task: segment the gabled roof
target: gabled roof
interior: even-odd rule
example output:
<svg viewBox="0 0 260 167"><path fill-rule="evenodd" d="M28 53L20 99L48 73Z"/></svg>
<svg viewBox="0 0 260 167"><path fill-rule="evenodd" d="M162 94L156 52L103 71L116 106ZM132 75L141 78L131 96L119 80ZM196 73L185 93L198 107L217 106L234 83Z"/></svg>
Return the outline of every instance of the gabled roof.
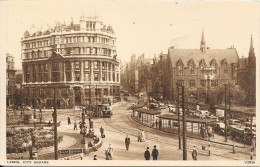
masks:
<svg viewBox="0 0 260 167"><path fill-rule="evenodd" d="M206 52L203 53L200 49L179 49L169 48L168 53L170 57L171 61L173 67L176 67L176 63L181 59L184 64L185 67L187 67L190 60L193 59L196 66L198 67L201 60L204 59L207 66L210 66L210 62L214 59L216 60L218 66L221 66L223 60L227 59L226 60L229 65L233 63L238 63L238 59L239 59L237 52L235 48L227 49L207 49Z"/></svg>
<svg viewBox="0 0 260 167"><path fill-rule="evenodd" d="M54 51L51 56L51 58L50 56L48 60L57 60L62 59L65 57L61 55L61 54Z"/></svg>

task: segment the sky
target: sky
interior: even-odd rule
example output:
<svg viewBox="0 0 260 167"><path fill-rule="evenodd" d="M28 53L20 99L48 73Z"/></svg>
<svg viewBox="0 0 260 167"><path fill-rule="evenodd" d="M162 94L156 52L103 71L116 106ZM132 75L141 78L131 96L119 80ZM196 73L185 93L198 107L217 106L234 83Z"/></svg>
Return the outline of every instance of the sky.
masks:
<svg viewBox="0 0 260 167"><path fill-rule="evenodd" d="M248 2L237 2L183 1L172 0L166 1L162 1L155 0L151 1L129 0L108 0L104 1L98 0L43 0L22 0L18 1L0 1L1 15L1 28L5 30L2 40L4 44L5 53L11 53L15 58L15 68L21 68L21 47L20 40L26 30L33 32L41 28L43 30L50 26L54 26L56 21L63 23L70 24L71 18L73 18L74 23L78 23L81 15L90 16L99 16L102 22L112 26L116 34L117 41L116 45L118 58L124 62L128 62L132 54L140 55L144 53L146 58L153 58L155 54L166 53L170 46L181 49L199 49L201 37L202 29L204 30L206 45L212 49L224 49L233 45L237 50L239 57L248 57L251 33L253 36L254 45L257 58L259 55L259 48L260 28L259 24L260 18L259 2L254 1Z"/></svg>

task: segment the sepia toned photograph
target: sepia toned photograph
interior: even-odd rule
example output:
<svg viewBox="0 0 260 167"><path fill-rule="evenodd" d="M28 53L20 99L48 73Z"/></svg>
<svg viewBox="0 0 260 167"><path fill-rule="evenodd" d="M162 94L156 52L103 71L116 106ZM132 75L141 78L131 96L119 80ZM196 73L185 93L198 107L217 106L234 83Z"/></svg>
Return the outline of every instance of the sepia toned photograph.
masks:
<svg viewBox="0 0 260 167"><path fill-rule="evenodd" d="M121 165L200 165L216 166L226 165L259 166L259 161L256 125L260 117L256 112L259 69L257 62L259 57L260 21L259 1L201 1L155 0L151 1L137 0L96 0L71 0L65 1L35 0L9 1L0 1L1 55L1 107L6 110L1 111L1 165L11 166L38 165L102 165L108 164Z"/></svg>

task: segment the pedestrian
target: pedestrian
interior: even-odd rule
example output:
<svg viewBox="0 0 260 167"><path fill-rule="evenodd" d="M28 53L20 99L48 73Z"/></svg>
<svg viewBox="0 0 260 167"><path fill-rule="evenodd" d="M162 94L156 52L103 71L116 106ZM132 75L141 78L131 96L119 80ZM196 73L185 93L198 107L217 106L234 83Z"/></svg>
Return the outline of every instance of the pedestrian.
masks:
<svg viewBox="0 0 260 167"><path fill-rule="evenodd" d="M75 120L74 123L74 130L77 130L77 124Z"/></svg>
<svg viewBox="0 0 260 167"><path fill-rule="evenodd" d="M158 121L156 119L155 125L156 123L156 128L158 128Z"/></svg>
<svg viewBox="0 0 260 167"><path fill-rule="evenodd" d="M193 160L197 160L197 153L198 155L197 150L195 145L193 148L192 154L192 158Z"/></svg>
<svg viewBox="0 0 260 167"><path fill-rule="evenodd" d="M94 159L92 160L97 160L97 155L94 155Z"/></svg>
<svg viewBox="0 0 260 167"><path fill-rule="evenodd" d="M70 125L71 124L70 117L68 117L68 125Z"/></svg>
<svg viewBox="0 0 260 167"><path fill-rule="evenodd" d="M250 160L253 160L253 152L251 152L250 155Z"/></svg>
<svg viewBox="0 0 260 167"><path fill-rule="evenodd" d="M127 137L125 139L126 150L129 150L130 140L130 139L127 134Z"/></svg>
<svg viewBox="0 0 260 167"><path fill-rule="evenodd" d="M104 129L101 125L100 131L101 135L101 139L102 138L104 133Z"/></svg>
<svg viewBox="0 0 260 167"><path fill-rule="evenodd" d="M141 129L139 129L138 134L138 142L141 142Z"/></svg>
<svg viewBox="0 0 260 167"><path fill-rule="evenodd" d="M147 147L147 149L144 154L145 160L150 160L150 154L149 147Z"/></svg>
<svg viewBox="0 0 260 167"><path fill-rule="evenodd" d="M159 154L158 149L156 149L156 145L154 145L154 150L153 148L152 154L153 160L157 160L157 158Z"/></svg>
<svg viewBox="0 0 260 167"><path fill-rule="evenodd" d="M108 151L108 155L110 158L111 160L113 156L113 149L111 145L112 144L109 144Z"/></svg>
<svg viewBox="0 0 260 167"><path fill-rule="evenodd" d="M145 134L143 129L141 132L141 141L144 141L145 143Z"/></svg>

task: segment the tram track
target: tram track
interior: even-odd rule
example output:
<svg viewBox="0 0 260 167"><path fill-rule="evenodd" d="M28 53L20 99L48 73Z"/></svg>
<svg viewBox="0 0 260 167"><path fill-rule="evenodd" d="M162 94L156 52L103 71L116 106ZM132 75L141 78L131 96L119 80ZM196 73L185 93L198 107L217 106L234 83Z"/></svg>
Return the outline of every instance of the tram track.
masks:
<svg viewBox="0 0 260 167"><path fill-rule="evenodd" d="M171 134L169 133L156 130L140 124L136 122L129 116L130 114L123 113L125 114L121 115L123 114L115 114L110 118L103 118L105 124L109 126L111 128L122 134L126 134L137 137L138 132L140 128L144 129L146 134L146 140L150 140L155 142L159 142L171 146L178 147L178 135L177 137L176 134ZM227 155L231 155L229 151L226 156L223 152L226 148L217 144L211 144L211 150L213 146L215 151L210 153L213 155L228 158L230 158L235 160L239 160L242 158L237 158L233 156L231 157ZM198 141L194 141L190 140L189 142L188 149L189 151L193 145L198 145L202 146L203 145L207 145L207 142L206 142L202 140L198 143L199 139L193 139ZM162 140L161 137L167 138L166 142ZM177 140L176 142L173 142L172 139L173 139ZM248 157L248 155L247 154L243 154L244 156ZM126 125L122 125L122 121L124 124ZM238 153L242 154L242 151ZM171 139L171 140L170 142L169 139Z"/></svg>

